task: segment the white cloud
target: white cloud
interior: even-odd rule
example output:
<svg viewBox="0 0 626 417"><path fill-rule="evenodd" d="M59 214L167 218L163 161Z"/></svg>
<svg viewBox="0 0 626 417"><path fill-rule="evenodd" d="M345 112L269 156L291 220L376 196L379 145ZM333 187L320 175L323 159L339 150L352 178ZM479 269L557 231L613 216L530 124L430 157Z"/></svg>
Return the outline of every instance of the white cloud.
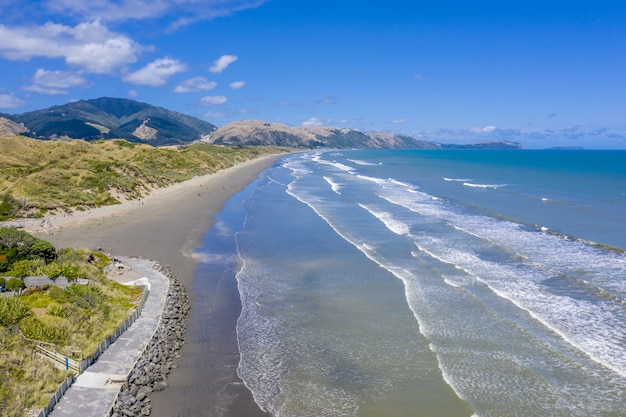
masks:
<svg viewBox="0 0 626 417"><path fill-rule="evenodd" d="M36 57L55 58L62 58L70 65L75 65L90 73L106 74L115 69L136 61L139 53L147 49L134 42L126 36L112 32L98 21L88 23L81 23L74 27L49 22L41 26L30 26L10 27L0 24L0 56L12 61L23 60L29 60Z"/></svg>
<svg viewBox="0 0 626 417"><path fill-rule="evenodd" d="M236 61L239 57L232 55L223 55L215 61L214 61L213 65L209 68L209 71L213 73L220 73L225 69L232 63Z"/></svg>
<svg viewBox="0 0 626 417"><path fill-rule="evenodd" d="M398 119L394 119L390 121L390 123L395 124L402 124L407 123L408 120L404 118L400 118Z"/></svg>
<svg viewBox="0 0 626 417"><path fill-rule="evenodd" d="M47 9L53 13L77 16L84 19L92 19L114 21L155 18L164 15L170 7L166 1L160 0L119 0L115 1L107 0L90 0L88 3L83 0L48 0L47 5Z"/></svg>
<svg viewBox="0 0 626 417"><path fill-rule="evenodd" d="M208 118L222 119L226 118L226 113L222 112L210 112L203 115Z"/></svg>
<svg viewBox="0 0 626 417"><path fill-rule="evenodd" d="M127 94L128 96L129 97L134 98L138 97L139 93L135 90L134 89L130 89Z"/></svg>
<svg viewBox="0 0 626 417"><path fill-rule="evenodd" d="M74 87L85 87L88 85L88 81L80 75L75 73L62 71L49 71L39 68L33 76L33 84L23 89L42 94L52 95L67 94L67 89Z"/></svg>
<svg viewBox="0 0 626 417"><path fill-rule="evenodd" d="M227 98L224 96L206 96L202 98L201 97L201 102L206 105L218 105L223 104L227 102Z"/></svg>
<svg viewBox="0 0 626 417"><path fill-rule="evenodd" d="M168 77L177 73L185 71L186 69L184 64L177 60L165 57L165 58L157 59L140 69L123 77L124 82L125 81L133 84L155 86L160 86L164 85Z"/></svg>
<svg viewBox="0 0 626 417"><path fill-rule="evenodd" d="M482 127L475 127L470 129L471 132L474 133L490 133L494 132L497 128L494 126L488 125L490 126Z"/></svg>
<svg viewBox="0 0 626 417"><path fill-rule="evenodd" d="M11 94L0 94L0 108L15 108L23 106L26 104L24 101L16 97Z"/></svg>
<svg viewBox="0 0 626 417"><path fill-rule="evenodd" d="M325 104L337 104L338 98L335 96L329 96L317 101L320 103Z"/></svg>
<svg viewBox="0 0 626 417"><path fill-rule="evenodd" d="M229 84L229 87L232 89L240 89L244 87L246 83L245 81L237 81Z"/></svg>
<svg viewBox="0 0 626 417"><path fill-rule="evenodd" d="M306 121L301 124L304 126L321 126L323 125L323 121L316 117L312 117Z"/></svg>
<svg viewBox="0 0 626 417"><path fill-rule="evenodd" d="M49 12L64 16L75 16L83 19L109 21L142 20L171 16L176 16L175 20L170 24L170 28L178 28L198 21L231 15L240 11L260 6L269 0L177 0L173 1L165 0L91 0L87 3L83 0L47 0L46 5Z"/></svg>
<svg viewBox="0 0 626 417"><path fill-rule="evenodd" d="M203 77L194 77L184 81L173 90L176 93L184 93L202 91L212 90L217 86L217 82L209 81Z"/></svg>

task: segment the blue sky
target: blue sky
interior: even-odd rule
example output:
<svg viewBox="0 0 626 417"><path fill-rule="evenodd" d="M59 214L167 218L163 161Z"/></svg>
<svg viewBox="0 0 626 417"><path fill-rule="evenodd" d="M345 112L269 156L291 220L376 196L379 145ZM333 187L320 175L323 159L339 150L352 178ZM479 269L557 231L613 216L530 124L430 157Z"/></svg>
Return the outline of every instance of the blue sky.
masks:
<svg viewBox="0 0 626 417"><path fill-rule="evenodd" d="M491 1L215 0L0 0L0 113L14 114L101 96L129 98L199 117L219 126L235 120L258 119L292 125L322 125L400 133L438 142L468 143L483 140L515 140L532 149L559 146L626 149L626 1Z"/></svg>

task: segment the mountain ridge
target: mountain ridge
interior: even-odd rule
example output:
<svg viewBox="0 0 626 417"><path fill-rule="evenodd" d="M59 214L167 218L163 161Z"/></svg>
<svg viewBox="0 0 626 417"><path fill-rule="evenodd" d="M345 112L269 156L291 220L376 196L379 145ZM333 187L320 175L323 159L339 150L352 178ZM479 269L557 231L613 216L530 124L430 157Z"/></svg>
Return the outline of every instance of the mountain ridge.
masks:
<svg viewBox="0 0 626 417"><path fill-rule="evenodd" d="M83 100L15 115L0 114L0 135L22 135L38 139L51 140L57 139L66 140L77 139L90 140L122 138L132 142L148 144L153 146L186 145L197 141L226 146L286 146L305 149L322 148L415 149L522 149L521 144L514 142L483 142L467 145L437 143L406 135L383 132L363 132L358 130L328 126L292 126L260 120L247 120L231 122L219 127L195 117L129 99L102 97L97 99Z"/></svg>
<svg viewBox="0 0 626 417"><path fill-rule="evenodd" d="M467 145L445 144L427 141L406 135L383 132L363 132L351 129L325 126L314 127L304 126L291 127L280 123L272 123L260 120L243 120L229 123L202 137L201 141L212 144L230 146L242 145L246 146L255 145L286 146L301 148L357 148L380 149L521 149L521 144L514 142L499 141L495 142L481 142Z"/></svg>
<svg viewBox="0 0 626 417"><path fill-rule="evenodd" d="M81 139L88 140L123 138L132 142L145 143L157 146L187 144L199 139L216 128L213 124L184 114L128 99L102 97L97 99L83 100L16 115L0 115L4 118L18 125L23 125L27 130L20 133L39 139Z"/></svg>

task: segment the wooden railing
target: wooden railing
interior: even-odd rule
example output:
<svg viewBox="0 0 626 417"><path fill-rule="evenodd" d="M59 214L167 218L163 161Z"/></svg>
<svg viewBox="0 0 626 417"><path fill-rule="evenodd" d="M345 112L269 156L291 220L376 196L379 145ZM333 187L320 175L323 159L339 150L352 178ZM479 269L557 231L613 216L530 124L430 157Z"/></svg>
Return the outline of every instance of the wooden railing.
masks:
<svg viewBox="0 0 626 417"><path fill-rule="evenodd" d="M53 362L57 366L62 365L64 369L71 370L77 375L85 371L90 365L94 363L103 352L139 317L146 301L148 294L147 287L144 287L143 294L137 309L108 337L104 340L96 350L93 356L81 361L77 361L66 356L50 350L44 347L44 345L55 346L55 345L43 342L37 342L36 350L36 354ZM49 405L43 408L38 415L38 417L47 417L64 394L74 382L76 377L70 374L51 397Z"/></svg>
<svg viewBox="0 0 626 417"><path fill-rule="evenodd" d="M81 362L70 358L66 356L51 350L47 349L41 345L36 345L36 354L41 357L52 361L56 367L65 370L71 370L78 374L80 373L80 366Z"/></svg>

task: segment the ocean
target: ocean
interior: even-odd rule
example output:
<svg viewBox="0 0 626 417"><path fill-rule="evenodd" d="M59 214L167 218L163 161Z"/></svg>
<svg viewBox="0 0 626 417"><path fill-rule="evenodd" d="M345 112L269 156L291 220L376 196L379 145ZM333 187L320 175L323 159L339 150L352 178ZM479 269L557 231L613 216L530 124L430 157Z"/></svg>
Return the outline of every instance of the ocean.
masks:
<svg viewBox="0 0 626 417"><path fill-rule="evenodd" d="M626 416L626 151L620 151L344 150L293 154L283 158L227 204L212 233L233 243L217 245L227 253L212 253L211 238L202 249L207 257L238 257L240 267L234 272L243 308L236 328L241 358L238 373L261 408L276 417L436 416Z"/></svg>

